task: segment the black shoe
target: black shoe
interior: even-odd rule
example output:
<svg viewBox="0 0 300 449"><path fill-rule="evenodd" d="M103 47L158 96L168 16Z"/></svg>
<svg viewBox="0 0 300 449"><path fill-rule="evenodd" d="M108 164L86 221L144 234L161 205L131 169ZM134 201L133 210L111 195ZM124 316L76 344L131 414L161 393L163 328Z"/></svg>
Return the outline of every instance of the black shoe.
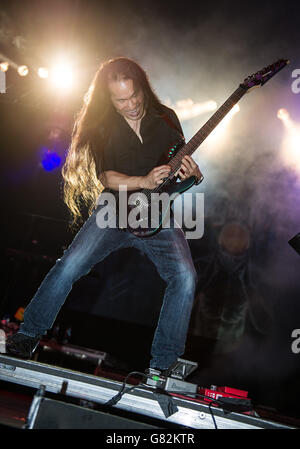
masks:
<svg viewBox="0 0 300 449"><path fill-rule="evenodd" d="M30 359L33 354L39 343L40 337L30 337L25 335L21 333L17 333L6 338L6 354L26 359Z"/></svg>
<svg viewBox="0 0 300 449"><path fill-rule="evenodd" d="M148 376L152 376L155 375L165 377L167 377L170 372L168 367L168 369L161 370L163 369L158 368L154 367L156 368L149 368L145 370L145 374Z"/></svg>
<svg viewBox="0 0 300 449"><path fill-rule="evenodd" d="M152 368L155 370L159 371L161 376L166 377L173 377L181 380L185 380L188 376L198 368L198 363L186 360L181 358L177 358L177 359L178 360L168 367L168 369Z"/></svg>

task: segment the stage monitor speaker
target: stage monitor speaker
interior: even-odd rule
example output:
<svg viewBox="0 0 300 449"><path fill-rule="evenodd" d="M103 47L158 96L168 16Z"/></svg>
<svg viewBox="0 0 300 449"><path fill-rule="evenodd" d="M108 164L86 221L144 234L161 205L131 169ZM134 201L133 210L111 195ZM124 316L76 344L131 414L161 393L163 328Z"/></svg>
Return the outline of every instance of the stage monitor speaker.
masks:
<svg viewBox="0 0 300 449"><path fill-rule="evenodd" d="M163 424L161 427L142 422L142 415L141 422L131 419L114 415L108 413L97 411L72 404L66 403L60 401L42 397L37 402L33 401L32 406L35 412L30 411L29 414L31 417L26 427L32 429L156 429L163 428Z"/></svg>
<svg viewBox="0 0 300 449"><path fill-rule="evenodd" d="M300 255L300 231L298 234L293 237L293 238L288 241L289 244L296 250L299 255Z"/></svg>

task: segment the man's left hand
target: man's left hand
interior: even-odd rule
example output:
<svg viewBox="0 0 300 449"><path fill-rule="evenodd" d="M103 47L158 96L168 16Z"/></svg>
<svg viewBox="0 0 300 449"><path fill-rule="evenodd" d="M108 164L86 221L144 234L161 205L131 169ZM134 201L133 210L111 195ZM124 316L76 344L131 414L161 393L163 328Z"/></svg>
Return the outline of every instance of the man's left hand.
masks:
<svg viewBox="0 0 300 449"><path fill-rule="evenodd" d="M187 156L184 156L181 162L181 166L179 170L175 173L175 176L179 175L180 179L183 180L187 179L192 176L195 176L199 181L203 176L198 166L194 160L190 156L186 155Z"/></svg>

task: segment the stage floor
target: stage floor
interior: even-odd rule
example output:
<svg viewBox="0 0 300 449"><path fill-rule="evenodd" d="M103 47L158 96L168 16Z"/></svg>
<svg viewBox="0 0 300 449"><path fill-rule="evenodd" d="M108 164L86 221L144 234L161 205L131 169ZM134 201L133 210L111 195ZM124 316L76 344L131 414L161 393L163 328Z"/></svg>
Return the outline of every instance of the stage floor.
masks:
<svg viewBox="0 0 300 449"><path fill-rule="evenodd" d="M18 393L14 394L14 401L19 403L20 419L15 421L18 427L34 428L37 417L37 410L45 403L52 407L70 407L70 400L77 400L77 404L72 404L73 409L79 406L82 413L97 412L91 409L91 403L101 408L121 390L122 382L108 379L30 360L22 360L0 354L0 379L3 391L12 389L14 385L18 388ZM127 420L129 428L142 428L152 427L164 429L171 428L210 429L267 429L294 428L289 426L243 413L229 412L219 407L212 406L197 400L193 397L172 394L167 395L170 402L167 407L174 407L169 417L161 405L161 400L167 396L156 389L146 384L126 384L126 387L132 387L132 389L124 394L117 403L104 411L110 415L123 413L123 419ZM5 394L1 395L2 409L11 410L13 406L9 391ZM101 415L96 416L94 422L99 422L99 427L92 428L107 428L100 423L103 417L103 409ZM2 420L3 424L12 425L13 419L8 412L6 422ZM32 391L31 399L21 392L23 387L25 391ZM114 426L120 425L124 429L124 423L114 421ZM72 428L72 423L68 422L65 428Z"/></svg>

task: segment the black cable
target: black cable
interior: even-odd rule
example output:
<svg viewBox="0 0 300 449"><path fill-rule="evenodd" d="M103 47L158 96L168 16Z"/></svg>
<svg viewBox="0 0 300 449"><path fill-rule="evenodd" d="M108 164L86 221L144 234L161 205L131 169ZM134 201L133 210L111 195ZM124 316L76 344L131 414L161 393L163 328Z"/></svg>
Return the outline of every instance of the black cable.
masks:
<svg viewBox="0 0 300 449"><path fill-rule="evenodd" d="M213 412L211 408L213 404L213 402L210 402L209 405L209 409L214 425L215 429L218 429L215 418Z"/></svg>
<svg viewBox="0 0 300 449"><path fill-rule="evenodd" d="M148 376L144 373L133 371L128 374L123 382L123 383L119 392L108 401L108 402L103 405L108 406L112 406L116 404L122 397L124 394L132 390L141 385L142 384L138 384L131 387L126 388L126 384L127 380L130 376L138 374L139 375L143 375L141 376L146 377Z"/></svg>
<svg viewBox="0 0 300 449"><path fill-rule="evenodd" d="M184 395L189 395L201 397L205 399L209 399L210 401L210 403L208 405L209 409L214 425L215 429L219 430L218 429L214 415L211 407L215 404L216 404L222 407L222 400L220 400L214 399L209 396L193 392L184 392ZM176 392L169 392L165 390L164 389L164 394L171 396L173 395L171 394L178 395L183 395L183 393L182 391ZM147 388L151 390L153 389L151 388ZM146 377L150 377L152 376L148 376ZM157 390L157 389L158 388L154 389Z"/></svg>
<svg viewBox="0 0 300 449"><path fill-rule="evenodd" d="M143 381L136 385L126 388L126 383L129 377L133 375L139 375L145 378L152 378L152 375L148 375L144 373L133 371L128 374L124 380L120 390L116 395L111 398L108 402L103 405L108 406L112 406L119 402L124 394L129 392L138 387L142 386L148 390L153 391L159 391L161 394L162 390L159 388L154 389L146 384L143 384ZM208 405L209 410L214 424L215 429L218 429L214 415L212 409L213 406L216 405L226 410L226 405L228 408L228 404L220 399L215 399L208 396L193 392L187 392L177 391L179 392L174 391L170 392L163 390L163 393L170 396L175 395L184 395L188 396L188 395L200 397L204 399L208 399L210 401ZM234 410L229 410L230 413Z"/></svg>

